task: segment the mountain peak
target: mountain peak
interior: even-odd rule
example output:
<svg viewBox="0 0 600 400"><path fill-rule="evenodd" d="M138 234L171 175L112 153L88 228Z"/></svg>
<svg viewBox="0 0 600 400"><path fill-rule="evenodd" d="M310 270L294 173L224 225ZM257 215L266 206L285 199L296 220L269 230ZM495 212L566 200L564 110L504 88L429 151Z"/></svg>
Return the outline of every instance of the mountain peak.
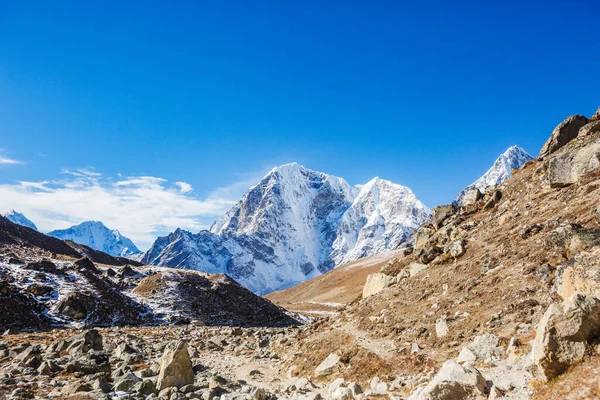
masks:
<svg viewBox="0 0 600 400"><path fill-rule="evenodd" d="M186 236L184 241L176 234L158 239L142 260L147 263L172 267L196 269L211 273L226 273L255 292L264 293L283 288L327 272L340 263L396 247L415 229L429 217L429 209L418 201L410 189L377 177L365 184L352 187L342 178L309 169L297 163L288 163L274 168L259 182L245 193L240 201L214 223L209 230Z"/></svg>
<svg viewBox="0 0 600 400"><path fill-rule="evenodd" d="M68 229L56 230L48 233L48 235L64 240L70 240L76 243L86 245L96 250L102 251L113 256L130 256L141 253L135 245L130 239L124 236L117 230L112 230L108 228L100 221L93 221L85 221Z"/></svg>
<svg viewBox="0 0 600 400"><path fill-rule="evenodd" d="M21 213L20 213L13 209L12 208L9 212L4 215L5 218L16 224L28 227L37 231L38 231L38 229L34 223L27 218Z"/></svg>
<svg viewBox="0 0 600 400"><path fill-rule="evenodd" d="M483 192L488 188L500 184L510 177L513 169L517 169L534 158L519 146L515 145L510 147L502 154L497 158L492 166L484 175L460 192L455 201L456 204L461 204L464 196L468 190L475 187Z"/></svg>

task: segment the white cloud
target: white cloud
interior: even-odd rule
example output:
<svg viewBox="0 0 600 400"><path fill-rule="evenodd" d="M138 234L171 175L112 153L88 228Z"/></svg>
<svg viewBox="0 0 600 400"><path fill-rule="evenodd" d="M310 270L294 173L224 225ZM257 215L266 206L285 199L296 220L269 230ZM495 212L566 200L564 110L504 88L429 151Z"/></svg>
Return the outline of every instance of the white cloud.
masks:
<svg viewBox="0 0 600 400"><path fill-rule="evenodd" d="M188 193L193 191L193 187L189 183L183 182L175 182L175 187L176 185L179 189L181 193Z"/></svg>
<svg viewBox="0 0 600 400"><path fill-rule="evenodd" d="M176 182L170 185L165 179L149 176L119 176L116 181L102 175L91 168L72 171L64 170L60 172L67 177L60 180L33 182L21 181L10 184L0 184L0 211L15 209L24 214L36 224L41 231L46 232L56 229L62 229L87 220L99 220L112 229L117 229L126 236L130 237L142 250L147 249L159 235L164 235L179 227L195 232L209 227L212 222L231 207L239 197L232 197L246 184L244 191L254 183L239 183L214 191L207 199L201 200L191 195L193 187L185 182Z"/></svg>

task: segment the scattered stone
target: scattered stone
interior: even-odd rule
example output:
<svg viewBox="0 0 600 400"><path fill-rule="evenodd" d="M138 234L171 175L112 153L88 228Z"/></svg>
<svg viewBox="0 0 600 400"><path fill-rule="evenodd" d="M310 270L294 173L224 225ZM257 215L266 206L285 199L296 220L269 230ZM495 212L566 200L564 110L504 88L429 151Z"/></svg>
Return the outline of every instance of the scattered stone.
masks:
<svg viewBox="0 0 600 400"><path fill-rule="evenodd" d="M445 251L450 253L451 256L456 259L460 257L466 253L465 247L463 241L459 240L456 240L451 242L446 246Z"/></svg>

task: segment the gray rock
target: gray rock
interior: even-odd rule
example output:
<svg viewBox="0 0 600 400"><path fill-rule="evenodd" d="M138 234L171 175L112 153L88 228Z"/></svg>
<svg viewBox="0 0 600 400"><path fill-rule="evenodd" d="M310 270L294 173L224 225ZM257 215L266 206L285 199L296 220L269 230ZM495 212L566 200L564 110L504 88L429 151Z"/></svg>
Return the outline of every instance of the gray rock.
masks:
<svg viewBox="0 0 600 400"><path fill-rule="evenodd" d="M465 247L463 241L459 240L456 240L451 242L446 246L445 251L450 253L451 256L456 259L460 257L465 254Z"/></svg>
<svg viewBox="0 0 600 400"><path fill-rule="evenodd" d="M161 391L166 388L175 387L179 388L194 383L194 374L191 361L189 355L187 342L183 341L176 341L168 344L165 349L161 361L161 367L157 382L157 389Z"/></svg>
<svg viewBox="0 0 600 400"><path fill-rule="evenodd" d="M415 235L414 250L418 251L424 248L427 243L432 236L435 232L435 230L426 226L419 227Z"/></svg>
<svg viewBox="0 0 600 400"><path fill-rule="evenodd" d="M550 159L548 167L548 178L551 188L559 188L576 183L582 177L589 172L600 166L600 143L594 142L580 149L564 153Z"/></svg>
<svg viewBox="0 0 600 400"><path fill-rule="evenodd" d="M495 190L491 195L487 202L485 203L484 208L485 209L491 209L495 207L502 198L502 192L498 190Z"/></svg>
<svg viewBox="0 0 600 400"><path fill-rule="evenodd" d="M481 191L476 187L470 187L472 188L468 188L464 196L460 205L465 206L467 206L476 203L482 199L483 195Z"/></svg>
<svg viewBox="0 0 600 400"><path fill-rule="evenodd" d="M600 333L600 300L590 296L576 294L559 304L551 304L542 318L538 326L535 339L532 348L532 359L537 368L537 372L540 379L547 380L554 378L566 371L573 362L581 360L585 354L587 341L596 336Z"/></svg>
<svg viewBox="0 0 600 400"><path fill-rule="evenodd" d="M451 204L449 205L445 205L434 207L432 211L433 223L436 229L441 228L447 220L457 212L458 208L455 205Z"/></svg>
<svg viewBox="0 0 600 400"><path fill-rule="evenodd" d="M336 371L340 368L340 357L336 354L332 353L315 369L315 376L320 377L330 375Z"/></svg>
<svg viewBox="0 0 600 400"><path fill-rule="evenodd" d="M578 137L582 137L584 136L593 134L600 131L600 120L596 121L594 121L587 124L580 128L579 132Z"/></svg>
<svg viewBox="0 0 600 400"><path fill-rule="evenodd" d="M551 135L542 148L539 155L544 156L548 155L556 151L577 137L580 129L589 121L585 116L577 115L569 117L559 124L553 131Z"/></svg>
<svg viewBox="0 0 600 400"><path fill-rule="evenodd" d="M363 299L378 293L382 291L394 282L395 282L395 278L391 276L387 275L383 273L374 273L369 275L363 288L363 292L362 297Z"/></svg>
<svg viewBox="0 0 600 400"><path fill-rule="evenodd" d="M445 362L439 372L428 385L415 391L409 398L409 400L454 400L461 399L482 400L486 399L485 392L487 388L487 384L486 380L478 370L473 366L469 364L461 365L454 360L450 360Z"/></svg>
<svg viewBox="0 0 600 400"><path fill-rule="evenodd" d="M127 391L131 388L136 384L141 381L139 377L132 373L128 373L118 379L114 386L114 391Z"/></svg>

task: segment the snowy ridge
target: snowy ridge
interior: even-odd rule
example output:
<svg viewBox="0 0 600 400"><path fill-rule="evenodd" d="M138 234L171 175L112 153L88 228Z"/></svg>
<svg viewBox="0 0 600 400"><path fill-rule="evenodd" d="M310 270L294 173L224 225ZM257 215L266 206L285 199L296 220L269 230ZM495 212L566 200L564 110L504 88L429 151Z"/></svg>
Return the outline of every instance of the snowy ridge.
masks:
<svg viewBox="0 0 600 400"><path fill-rule="evenodd" d="M63 230L57 230L49 232L48 235L63 240L70 240L76 243L85 245L113 256L127 257L141 253L131 240L124 236L117 230L111 230L105 226L102 222L96 221L87 221Z"/></svg>
<svg viewBox="0 0 600 400"><path fill-rule="evenodd" d="M408 188L377 178L365 185L351 187L344 179L308 169L296 163L290 163L273 169L255 186L249 189L235 206L215 222L209 230L194 234L179 229L166 237L159 238L143 257L142 263L192 269L210 273L226 273L253 291L262 294L285 288L327 272L339 264L384 250L397 247L411 232L428 218L430 212Z"/></svg>
<svg viewBox="0 0 600 400"><path fill-rule="evenodd" d="M16 224L24 226L35 230L38 231L38 229L34 223L27 218L22 214L18 212L13 209L14 210L11 210L6 214L3 216L12 222Z"/></svg>
<svg viewBox="0 0 600 400"><path fill-rule="evenodd" d="M490 169L486 173L473 183L462 190L458 195L455 201L455 204L461 204L465 195L469 189L476 187L483 193L488 188L499 184L503 182L512 175L511 169L517 169L534 158L525 151L525 150L515 145L509 148L502 154L498 157Z"/></svg>

